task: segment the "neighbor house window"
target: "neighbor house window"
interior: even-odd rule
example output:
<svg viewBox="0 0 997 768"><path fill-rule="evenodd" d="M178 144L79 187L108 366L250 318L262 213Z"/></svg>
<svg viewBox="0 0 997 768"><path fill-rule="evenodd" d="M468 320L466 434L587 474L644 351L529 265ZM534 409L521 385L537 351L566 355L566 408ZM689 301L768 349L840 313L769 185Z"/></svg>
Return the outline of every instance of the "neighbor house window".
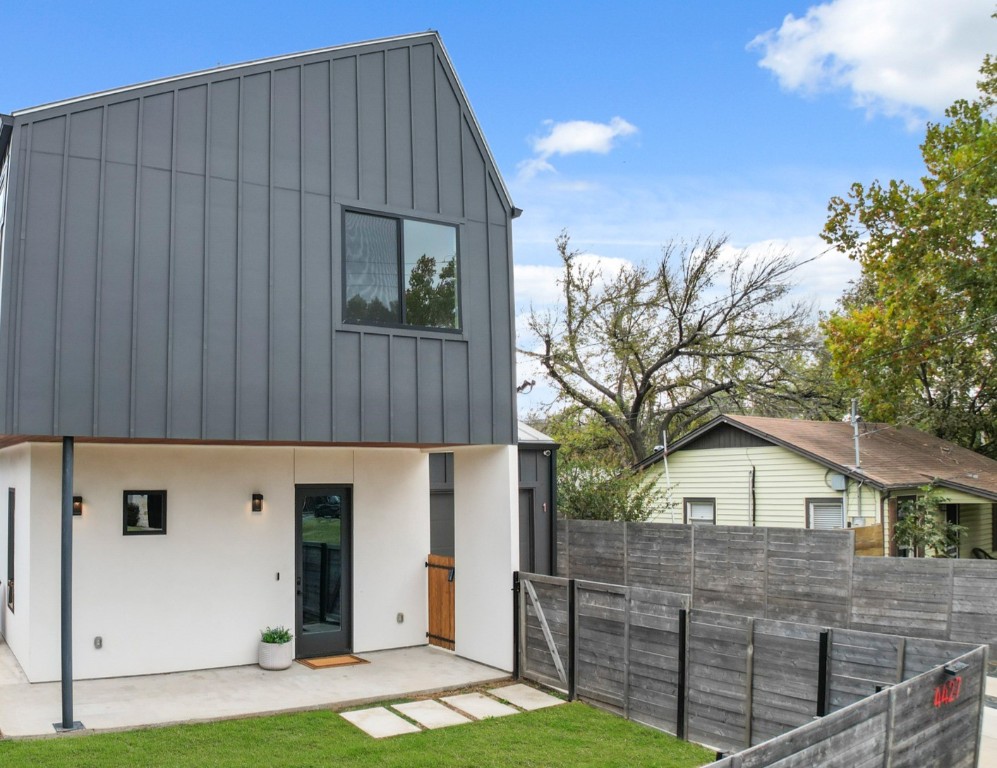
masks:
<svg viewBox="0 0 997 768"><path fill-rule="evenodd" d="M829 499L807 499L807 527L813 529L835 529L844 527L844 510L842 498L833 498Z"/></svg>
<svg viewBox="0 0 997 768"><path fill-rule="evenodd" d="M715 524L716 520L716 506L714 498L698 498L694 499L684 499L685 521L689 524Z"/></svg>
<svg viewBox="0 0 997 768"><path fill-rule="evenodd" d="M123 534L130 535L165 534L167 518L167 495L165 490L152 491L126 490L123 494Z"/></svg>
<svg viewBox="0 0 997 768"><path fill-rule="evenodd" d="M344 321L348 323L384 325L400 325L442 329L459 329L459 315L457 283L458 240L456 226L402 218L347 211L344 216Z"/></svg>

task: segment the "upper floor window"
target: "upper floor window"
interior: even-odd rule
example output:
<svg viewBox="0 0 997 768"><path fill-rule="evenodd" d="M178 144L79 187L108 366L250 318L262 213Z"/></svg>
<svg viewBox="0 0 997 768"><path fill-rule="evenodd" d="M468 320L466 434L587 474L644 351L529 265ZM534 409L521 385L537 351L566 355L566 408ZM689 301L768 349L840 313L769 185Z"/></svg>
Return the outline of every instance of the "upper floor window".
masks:
<svg viewBox="0 0 997 768"><path fill-rule="evenodd" d="M457 278L457 230L455 226L388 216L346 211L344 225L344 252L345 272L344 321L348 323L413 326L442 329L459 329Z"/></svg>

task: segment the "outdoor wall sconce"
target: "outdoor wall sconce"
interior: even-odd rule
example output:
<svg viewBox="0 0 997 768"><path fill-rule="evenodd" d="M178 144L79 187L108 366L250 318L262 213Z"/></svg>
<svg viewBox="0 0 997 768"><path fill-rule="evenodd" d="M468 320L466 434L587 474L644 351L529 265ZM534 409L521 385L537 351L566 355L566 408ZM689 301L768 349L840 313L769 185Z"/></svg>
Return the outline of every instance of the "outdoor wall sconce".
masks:
<svg viewBox="0 0 997 768"><path fill-rule="evenodd" d="M83 512L83 500L82 496L73 496L72 511L73 516L81 516Z"/></svg>
<svg viewBox="0 0 997 768"><path fill-rule="evenodd" d="M263 506L263 495L259 493L252 493L252 512L257 513L261 513Z"/></svg>

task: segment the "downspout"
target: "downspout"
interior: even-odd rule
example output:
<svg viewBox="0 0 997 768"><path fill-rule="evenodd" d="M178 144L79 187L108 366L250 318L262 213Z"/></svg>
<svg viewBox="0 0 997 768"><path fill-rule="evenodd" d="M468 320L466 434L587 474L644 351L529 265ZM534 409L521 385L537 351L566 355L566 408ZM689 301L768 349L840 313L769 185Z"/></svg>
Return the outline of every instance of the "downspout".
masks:
<svg viewBox="0 0 997 768"><path fill-rule="evenodd" d="M675 511L674 507L668 462L668 456L667 435L665 430L662 430L662 458L666 481L665 498L666 505L669 509L671 524L675 524Z"/></svg>
<svg viewBox="0 0 997 768"><path fill-rule="evenodd" d="M755 475L756 471L753 465L749 471L749 522L752 527L757 526L756 515L756 479Z"/></svg>
<svg viewBox="0 0 997 768"><path fill-rule="evenodd" d="M550 464L550 479L549 483L550 491L550 509L549 528L551 532L549 545L550 549L551 576L557 576L558 525L557 514L557 451L560 446L555 444L551 449Z"/></svg>

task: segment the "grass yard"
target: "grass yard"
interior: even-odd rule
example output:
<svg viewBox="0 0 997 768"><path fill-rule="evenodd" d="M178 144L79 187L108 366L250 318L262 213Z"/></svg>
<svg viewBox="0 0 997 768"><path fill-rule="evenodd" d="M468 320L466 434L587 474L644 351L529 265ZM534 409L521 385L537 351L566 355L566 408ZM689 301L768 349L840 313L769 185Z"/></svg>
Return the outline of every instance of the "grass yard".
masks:
<svg viewBox="0 0 997 768"><path fill-rule="evenodd" d="M383 766L391 768L520 766L588 768L653 765L659 768L692 768L712 762L714 753L577 702L534 712L375 741L329 710L124 732L18 741L0 741L0 767L15 768L30 766L91 768L178 766L294 766Z"/></svg>

